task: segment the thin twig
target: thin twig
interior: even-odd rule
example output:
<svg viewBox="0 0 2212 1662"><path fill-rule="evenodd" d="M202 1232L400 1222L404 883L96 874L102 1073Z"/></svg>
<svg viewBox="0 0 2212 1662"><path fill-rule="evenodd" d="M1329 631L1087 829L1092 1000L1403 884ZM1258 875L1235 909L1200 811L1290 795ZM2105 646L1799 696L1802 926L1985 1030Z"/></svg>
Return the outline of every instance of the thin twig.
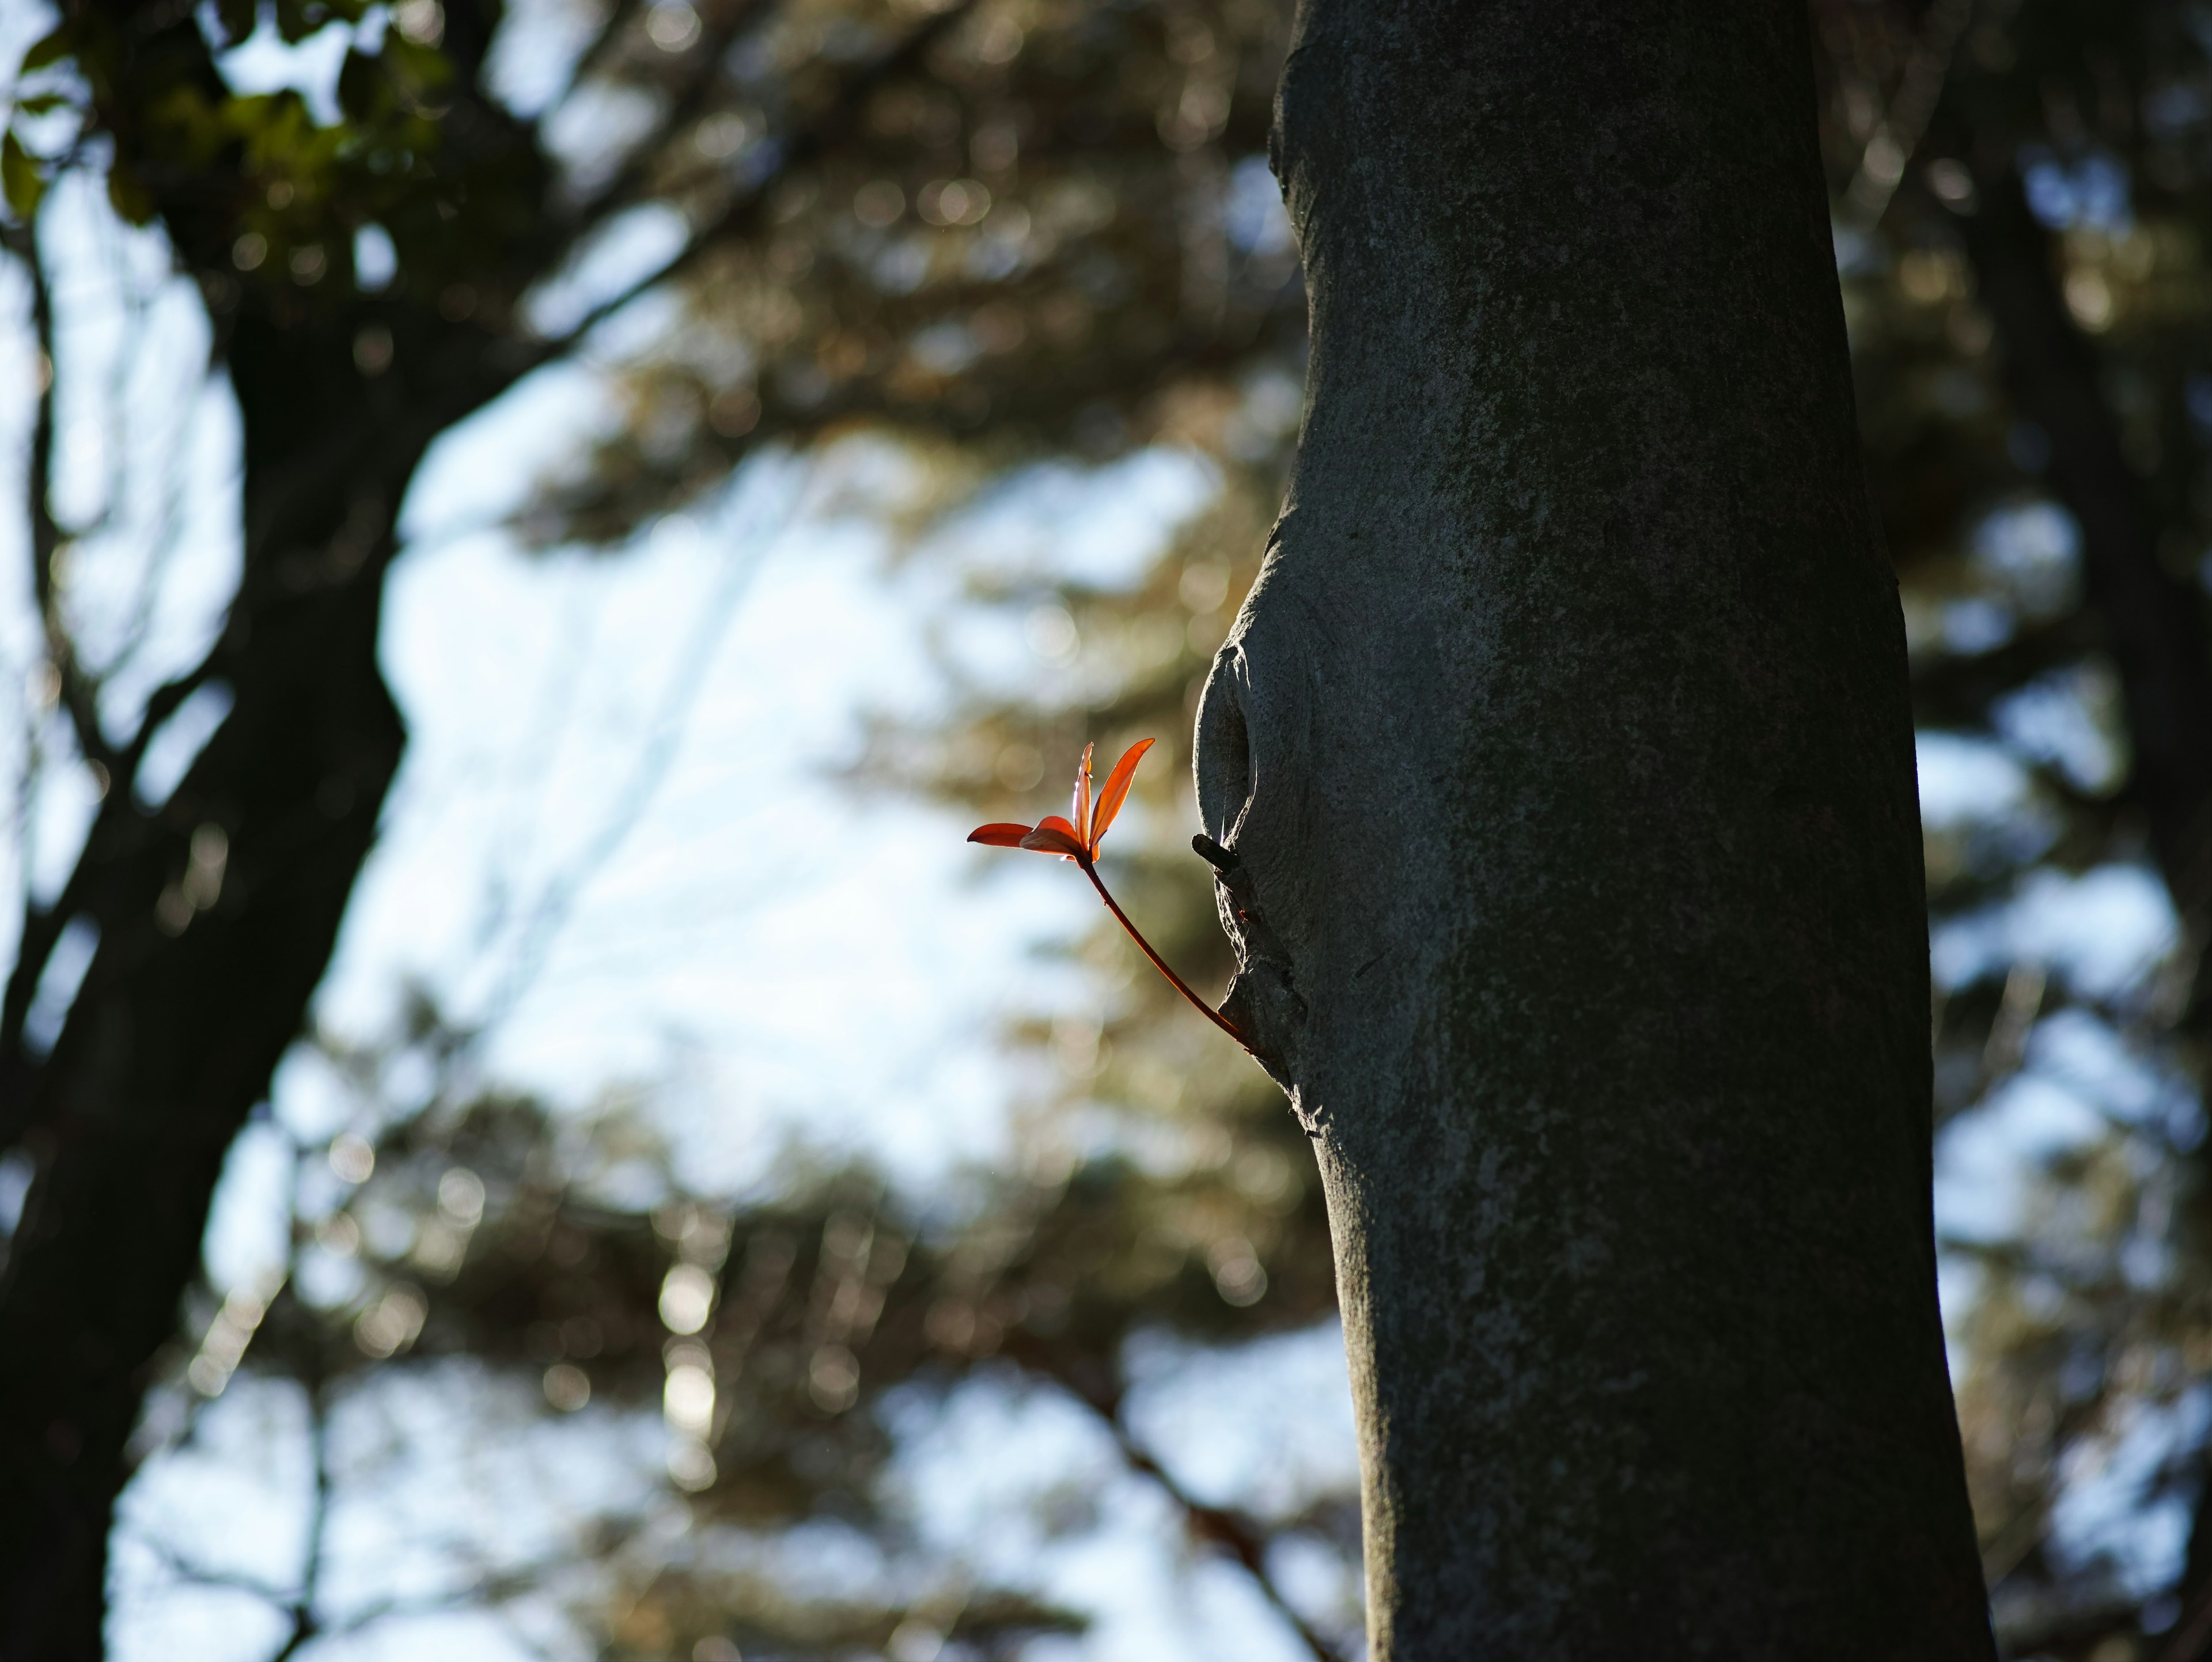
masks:
<svg viewBox="0 0 2212 1662"><path fill-rule="evenodd" d="M98 685L82 671L62 615L54 566L65 538L52 512L51 498L56 402L59 380L51 290L38 245L36 222L32 220L11 238L31 285L33 328L46 368L33 420L27 504L31 520L33 592L45 633L48 658L58 677L59 701L69 717L82 754L114 779L116 758L101 730L97 715Z"/></svg>
<svg viewBox="0 0 2212 1662"><path fill-rule="evenodd" d="M297 1599L292 1607L292 1630L270 1662L289 1662L295 1653L322 1634L317 1612L334 1489L330 1456L330 1379L325 1349L319 1343L310 1343L300 1380L307 1398L313 1487ZM295 1277L299 1268L299 1242L304 1234L299 1176L307 1160L305 1150L297 1150L292 1197L292 1241L289 1271Z"/></svg>
<svg viewBox="0 0 2212 1662"><path fill-rule="evenodd" d="M1249 1053L1251 1045L1237 1026L1200 997L1154 949L1109 892L1098 874L1094 863L1085 856L1077 861L1099 896L1139 949L1191 1005Z"/></svg>
<svg viewBox="0 0 2212 1662"><path fill-rule="evenodd" d="M1345 1662L1344 1653L1291 1604L1265 1563L1266 1537L1252 1520L1236 1511L1207 1506L1190 1496L1158 1462L1137 1445L1116 1423L1116 1438L1126 1460L1135 1470L1153 1480L1185 1513L1195 1532L1224 1547L1249 1573L1269 1604L1293 1629L1319 1662Z"/></svg>
<svg viewBox="0 0 2212 1662"><path fill-rule="evenodd" d="M251 1574L217 1568L195 1562L170 1543L130 1529L128 1535L155 1558L176 1579L200 1586L246 1592L274 1604L287 1603L287 1592Z"/></svg>
<svg viewBox="0 0 2212 1662"><path fill-rule="evenodd" d="M463 1050L478 1043L512 1012L542 971L548 950L573 912L577 898L635 828L668 775L723 638L752 580L805 506L817 472L810 464L792 491L780 519L757 532L750 545L726 563L713 593L699 611L623 788L583 851L546 883L520 928L508 966L463 1043Z"/></svg>

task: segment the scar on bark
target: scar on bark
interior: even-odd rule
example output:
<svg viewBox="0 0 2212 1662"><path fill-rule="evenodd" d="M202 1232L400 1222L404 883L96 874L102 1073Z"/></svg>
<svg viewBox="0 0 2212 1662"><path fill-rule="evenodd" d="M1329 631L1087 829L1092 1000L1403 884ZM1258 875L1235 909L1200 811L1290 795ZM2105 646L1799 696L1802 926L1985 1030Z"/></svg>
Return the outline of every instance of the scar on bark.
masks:
<svg viewBox="0 0 2212 1662"><path fill-rule="evenodd" d="M1297 1055L1309 1014L1305 1001L1297 989L1292 956L1268 921L1253 868L1237 851L1258 782L1244 703L1249 672L1239 642L1232 640L1218 655L1200 699L1195 759L1199 801L1206 831L1193 838L1193 849L1214 868L1217 908L1237 963L1220 1010L1243 1032L1249 1050L1297 1108ZM1310 1135L1319 1129L1300 1109L1298 1116Z"/></svg>

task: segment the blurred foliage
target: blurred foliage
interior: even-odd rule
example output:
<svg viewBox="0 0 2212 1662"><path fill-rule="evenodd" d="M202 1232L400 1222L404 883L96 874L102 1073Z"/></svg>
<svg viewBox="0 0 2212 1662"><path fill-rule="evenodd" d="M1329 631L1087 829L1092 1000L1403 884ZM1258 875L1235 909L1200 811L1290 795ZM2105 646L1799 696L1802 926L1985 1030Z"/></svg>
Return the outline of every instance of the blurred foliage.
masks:
<svg viewBox="0 0 2212 1662"><path fill-rule="evenodd" d="M2054 875L2164 861L2185 935L2168 961L2121 985L2089 985L2027 938L1937 995L1935 1021L1939 1148L1963 1154L2029 1083L2097 1104L2095 1131L2023 1151L2032 1171L2011 1227L1943 1242L1962 1429L2001 1638L2014 1656L2193 1658L2207 1653L2206 1526L2181 1560L2203 1482L2203 1417L2212 1350L2203 1170L2203 1026L2191 1001L2203 921L2166 845L2135 752L2176 714L2123 694L2130 620L2117 614L2105 527L2133 520L2142 559L2170 576L2184 628L2202 642L2205 556L2212 548L2212 342L2205 329L2212 297L2212 66L2198 9L2161 4L1816 3L1823 117L1868 466L1900 584L1920 726L2018 770L2019 794L1973 817L1929 816L1930 918L1938 931L1975 927ZM2020 400L2031 379L2075 351L2092 369L2079 413L2124 460L2100 487ZM2044 338L1987 301L2047 271L2055 299ZM2077 1498L2103 1481L2123 1485L2106 1504L2136 1530L2084 1537ZM2069 1046L2127 1084L2103 1096L2068 1064ZM2023 194L2033 218L2006 245L2008 193Z"/></svg>
<svg viewBox="0 0 2212 1662"><path fill-rule="evenodd" d="M247 494L336 489L317 424L356 435L365 417L410 448L658 286L678 305L620 349L628 421L537 496L519 530L538 543L620 542L640 523L716 488L750 448L872 423L908 436L948 483L940 505L1021 457L1194 443L1216 457L1231 488L1142 593L1075 596L1085 674L1112 692L1087 714L973 711L979 729L919 752L972 794L1004 794L1071 761L1081 728L1188 730L1191 687L1251 574L1285 435L1295 423L1304 312L1292 246L1262 155L1286 16L1258 0L1110 7L1055 0L555 6L293 4L171 13L74 4L25 59L3 158L15 240L60 171L96 168L124 219L161 224L204 295L247 419ZM1291 1615L1268 1570L1271 1546L1292 1533L1357 1562L1356 1502L1340 1495L1296 1517L1260 1520L1188 1497L1121 1421L1129 1341L1158 1329L1219 1342L1316 1322L1333 1308L1332 1261L1310 1152L1264 1084L1189 1014L1164 1021L1154 989L1105 948L1085 948L1127 990L1109 1024L1036 1031L1087 1128L1025 1178L986 1179L935 1216L862 1171L805 1172L733 1214L688 1195L640 1116L556 1123L532 1103L467 1097L399 1112L379 1087L394 1056L325 1054L363 1103L356 1129L296 1150L292 1262L282 1285L198 1298L146 1412L133 1458L179 1447L238 1372L300 1383L322 1447L334 1403L448 1358L533 1380L544 1415L657 1412L667 1428L667 1493L686 1500L696 1537L832 1519L901 1547L876 1492L890 1450L884 1398L1010 1368L1087 1406L1140 1477L1169 1491L1199 1543L1241 1562L1320 1655L1350 1641L1356 1610ZM571 1562L486 1574L473 1597L488 1607L567 1586L574 1619L609 1656L848 1653L1000 1655L1075 1619L939 1565L900 1599L816 1594L702 1555L627 1556L641 1522L611 1516L578 1537ZM1194 861L1151 849L1121 879L1179 961L1219 972L1225 953ZM234 93L220 58L259 29L289 43L344 32L336 119L319 121L300 92ZM331 1632L315 1591L336 1478L323 1459L304 1586L258 1590L294 1614L293 1650ZM468 1042L428 1014L398 1048L447 1079ZM674 224L676 249L626 284L593 273ZM502 65L534 51L563 61L550 94L514 94ZM588 1180L616 1166L655 1190L645 1205ZM1178 770L1156 764L1142 788L1164 806Z"/></svg>
<svg viewBox="0 0 2212 1662"><path fill-rule="evenodd" d="M1212 427L1261 366L1295 361L1304 324L1294 251L1262 158L1285 18L1258 0L1204 5L980 4L965 10L911 73L885 76L862 105L851 140L779 180L757 232L708 256L668 343L631 377L632 419L567 489L550 494L532 528L545 538L612 537L721 473L748 444L858 420L955 438L988 463L1042 449L1107 456L1133 442L1183 441ZM797 8L767 24L738 57L733 103L699 118L649 161L685 190L721 191L720 179L758 168L805 82L808 60L854 25ZM1267 454L1273 434L1245 436L1247 453Z"/></svg>
<svg viewBox="0 0 2212 1662"><path fill-rule="evenodd" d="M893 1444L883 1403L1012 1367L1086 1406L1139 1470L1170 1488L1199 1534L1262 1564L1270 1534L1297 1531L1357 1543L1356 1507L1345 1497L1266 1523L1184 1497L1123 1425L1124 1353L1134 1334L1170 1329L1209 1342L1310 1324L1334 1308L1333 1270L1318 1186L1280 1134L1201 1139L1195 1157L1151 1168L1109 1152L1019 1178L978 1176L965 1191L917 1202L860 1167L823 1168L795 1152L770 1193L736 1209L686 1195L671 1153L634 1101L556 1120L525 1099L449 1096L459 1047L426 1017L409 1055L440 1077L424 1108L392 1111L392 1056L320 1050L357 1129L292 1143L292 1246L282 1282L202 1301L186 1339L168 1354L141 1434L141 1458L190 1439L199 1403L228 1389L234 1369L298 1382L312 1394L319 1438L331 1404L398 1371L459 1359L532 1380L550 1417L594 1411L664 1419L668 1482L689 1500L693 1543L741 1540L825 1518L871 1536L917 1590L901 1601L802 1595L740 1554L648 1552L644 1517L611 1512L575 1539L574 1558L483 1575L482 1603L566 1592L573 1617L606 1656L714 1655L720 1641L750 1656L830 1656L883 1648L906 1622L951 1642L945 1656L1012 1656L1035 1634L1080 1627L1079 1618L987 1586L967 1567L921 1555L877 1494ZM596 1558L621 1565L626 1586L610 1603L580 1572ZM319 1551L331 1501L325 1492L313 1527ZM370 1620L410 1613L405 1605L375 1607Z"/></svg>
<svg viewBox="0 0 2212 1662"><path fill-rule="evenodd" d="M1112 453L1132 441L1170 438L1266 356L1296 351L1304 318L1294 253L1262 159L1285 19L1262 0L1136 7L991 0L905 4L620 3L577 20L548 0L512 9L414 0L393 9L288 2L266 17L237 3L204 9L209 48L237 46L263 26L291 44L333 29L348 34L335 124L318 125L300 93L231 94L208 51L149 50L134 8L78 5L26 56L7 143L10 201L21 218L53 174L102 150L110 193L126 218L188 233L215 310L246 304L288 322L321 305L378 329L401 301L512 338L517 364L570 342L580 320L551 293L648 213L679 217L682 251L647 275L683 277L684 315L632 368L633 422L532 521L544 538L611 538L720 476L750 445L862 419L988 444ZM545 110L520 113L496 97L501 46L537 31L532 51L556 54L586 25L569 82ZM359 280L353 262L364 232L388 250L395 274ZM371 380L392 362L389 338L356 356ZM637 291L618 288L582 307L592 321Z"/></svg>

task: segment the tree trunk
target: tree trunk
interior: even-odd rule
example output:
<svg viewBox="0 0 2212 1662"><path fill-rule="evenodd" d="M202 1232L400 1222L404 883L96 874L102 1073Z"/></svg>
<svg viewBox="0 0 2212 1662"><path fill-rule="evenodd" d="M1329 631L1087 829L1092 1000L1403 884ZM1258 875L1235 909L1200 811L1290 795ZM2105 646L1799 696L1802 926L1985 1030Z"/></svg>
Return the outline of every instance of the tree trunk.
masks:
<svg viewBox="0 0 2212 1662"><path fill-rule="evenodd" d="M528 361L481 324L453 320L419 288L377 295L240 283L217 332L242 417L245 527L243 575L223 635L198 674L231 686L233 708L167 802L149 813L134 801L128 770L137 746L116 747L117 773L61 897L27 915L23 947L0 1006L0 1148L20 1145L35 1155L35 1177L0 1275L0 1662L91 1662L101 1654L107 1541L114 1501L130 1471L126 1447L159 1352L176 1336L180 1296L198 1271L207 1212L226 1153L302 1026L403 751L404 732L377 662L380 598L403 490L434 437L506 387ZM122 41L96 80L100 121L136 161L182 267L230 283L235 204L258 164L235 146L199 168L165 152L136 156L145 112L187 95L212 105L226 94L195 13L138 0L73 8L86 39ZM95 923L100 943L52 1054L40 1061L22 1048L22 1020L52 940L73 916ZM513 120L477 107L448 118L447 163L498 161L519 199L535 201L540 166ZM497 9L448 5L445 52L471 87ZM356 362L357 331L368 324L388 330L393 352L380 375Z"/></svg>
<svg viewBox="0 0 2212 1662"><path fill-rule="evenodd" d="M404 742L376 660L380 595L403 490L434 437L582 338L539 341L509 329L512 304L627 200L623 190L555 212L539 133L480 91L480 72L502 15L498 0L447 0L437 80L417 53L388 83L362 73L362 103L398 98L417 164L399 194L374 164L349 186L380 221L438 224L428 259L381 294L285 282L277 261L242 282L233 255L246 204L269 199L264 155L234 134L210 155L185 155L167 119L228 98L200 11L161 0L70 0L70 51L91 56L96 121L114 161L158 216L180 264L237 307L216 332L244 419L245 572L223 637L198 670L157 693L152 726L202 679L229 683L233 709L167 804L144 813L129 789L138 745L107 745L114 777L76 869L53 907L27 907L21 950L0 1001L0 1152L22 1147L37 1160L22 1218L0 1267L0 1662L87 1662L100 1654L107 1531L145 1388L199 1263L204 1222L225 1153L304 1023ZM728 201L660 276L670 280L707 249L761 233L776 181L854 133L885 78L913 70L967 11L955 0L851 72L778 143L774 165ZM99 947L50 1056L24 1048L23 1020L54 940L77 916L98 925ZM220 893L180 912L179 879L222 832ZM710 65L757 14L726 8ZM366 328L387 335L380 368L356 356ZM622 5L604 20L601 48L629 28L635 8ZM698 110L677 100L659 144L688 129Z"/></svg>
<svg viewBox="0 0 2212 1662"><path fill-rule="evenodd" d="M1374 1659L1993 1657L1934 1291L1925 917L1902 621L1863 482L1800 7L1601 8L1306 0L1280 92L1276 160L1303 252L1313 320L1307 416L1285 514L1200 708L1198 780L1206 827L1239 859L1223 891L1241 967L1228 1001L1316 1137L1330 1206L1363 1455Z"/></svg>
<svg viewBox="0 0 2212 1662"><path fill-rule="evenodd" d="M180 1296L197 1271L209 1204L227 1152L303 1023L400 757L404 734L376 662L380 600L400 490L422 446L378 433L337 334L321 362L308 340L243 325L232 355L246 426L249 534L247 574L215 666L235 691L232 712L160 813L144 814L119 779L106 802L58 913L97 922L100 943L51 1057L12 1076L4 1117L38 1159L36 1177L0 1278L0 1653L5 1662L89 1662L101 1655L107 1539L114 1501L130 1471L125 1453L158 1350L176 1336ZM205 909L177 905L179 878L211 844L205 826L222 832L222 855L198 892ZM337 463L326 484L280 501L304 454Z"/></svg>

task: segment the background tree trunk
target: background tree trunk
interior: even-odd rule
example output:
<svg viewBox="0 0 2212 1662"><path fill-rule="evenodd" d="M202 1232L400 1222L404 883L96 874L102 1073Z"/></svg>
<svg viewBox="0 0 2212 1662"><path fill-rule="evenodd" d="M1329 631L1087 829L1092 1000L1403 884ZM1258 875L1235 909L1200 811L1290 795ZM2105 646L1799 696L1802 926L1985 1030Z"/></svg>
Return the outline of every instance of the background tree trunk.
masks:
<svg viewBox="0 0 2212 1662"><path fill-rule="evenodd" d="M381 594L404 486L433 438L514 379L484 328L448 320L404 291L315 304L249 288L216 330L243 423L244 570L224 633L201 667L160 691L135 737L114 746L87 719L80 740L114 775L72 875L52 906L33 909L0 1008L0 1148L21 1146L35 1158L34 1179L0 1274L0 1659L73 1662L101 1655L108 1539L116 1498L130 1473L128 1443L162 1347L173 1339L225 1155L304 1023L403 752L404 733L377 663ZM108 94L124 130L133 97L177 81L214 100L222 88L195 17L124 4L79 12L87 27L111 23L132 45ZM232 689L232 711L158 810L139 805L130 782L148 737L192 687L214 681ZM24 1019L52 942L73 917L96 924L99 945L51 1056L34 1060L24 1048ZM157 210L182 264L198 273L225 273L233 231L218 194L158 174ZM496 13L450 7L448 46L465 66L478 61ZM356 365L356 332L368 322L387 328L397 357L380 380ZM514 137L486 119L470 135L486 150ZM33 524L52 540L42 475L34 480Z"/></svg>
<svg viewBox="0 0 2212 1662"><path fill-rule="evenodd" d="M583 337L538 339L511 329L514 303L653 175L641 161L592 200L554 209L540 136L478 84L502 11L496 0L447 0L438 46L348 61L338 91L382 137L424 146L405 191L374 167L346 178L374 216L402 233L402 273L382 292L356 287L341 247L327 284L289 283L274 254L255 278L234 256L243 204L274 202L262 174L283 157L231 135L194 155L162 122L228 100L203 14L143 0L75 0L68 38L130 197L142 192L182 266L202 278L243 427L244 570L223 635L202 664L157 691L136 735L116 740L100 728L94 686L62 674L81 749L112 777L76 868L53 904L27 907L21 951L0 1000L0 1153L21 1148L34 1167L21 1221L0 1262L0 1662L71 1662L100 1654L108 1529L130 1466L129 1439L191 1281L223 1157L303 1026L404 750L404 733L376 658L383 581L397 550L396 516L415 466L437 436ZM758 229L775 180L852 134L885 77L910 72L966 11L958 3L936 11L831 84L781 138L774 167L725 201L656 281ZM147 740L195 687L220 681L233 692L232 709L169 800L149 811L131 788ZM25 1020L54 943L76 918L97 926L99 944L51 1055L26 1048ZM708 70L760 9L721 7L687 95L670 100L666 139L690 132L702 99L727 94ZM40 599L47 600L57 542L41 458L30 493ZM619 40L638 8L618 5L605 18L601 46ZM9 229L15 253L38 261L27 228ZM51 405L33 448L51 449ZM392 102L416 115L392 128Z"/></svg>
<svg viewBox="0 0 2212 1662"><path fill-rule="evenodd" d="M2099 356L2068 314L2048 235L2033 216L2011 159L1992 163L1978 153L1977 209L1956 221L1974 273L1977 295L1990 314L2002 352L2006 390L2018 414L2039 429L2050 445L2049 481L2081 526L2084 587L2123 684L2133 758L2130 796L2142 809L2159 864L2187 933L2191 957L2202 954L2212 903L2212 672L2207 672L2200 594L2159 561L2157 521L2140 475L2125 459L2118 424L2103 396Z"/></svg>
<svg viewBox="0 0 2212 1662"><path fill-rule="evenodd" d="M392 516L423 440L380 433L359 396L340 333L320 357L250 321L232 344L246 439L247 575L212 668L235 689L233 711L161 810L144 813L122 782L111 791L52 923L84 915L100 926L100 946L52 1056L11 1079L0 1127L37 1154L38 1173L0 1279L0 1658L90 1659L101 1655L106 1548L115 1498L130 1471L125 1452L157 1351L176 1334L180 1297L196 1270L210 1199L228 1149L268 1085L322 975L403 747L402 725L381 679L376 656L382 580L394 546ZM197 916L168 901L213 831L222 837ZM8 1014L15 1044L28 991L20 973Z"/></svg>
<svg viewBox="0 0 2212 1662"><path fill-rule="evenodd" d="M1320 1143L1362 1437L1371 1643L1376 1662L1468 1658L1992 1656L1935 1298L1925 919L1902 624L1863 485L1799 7L1606 9L1308 0L1278 106L1278 165L1305 261L1314 336L1306 418L1290 496L1261 576L1216 666L1200 716L1199 788L1207 830L1240 856L1223 908L1243 965L1229 998Z"/></svg>

